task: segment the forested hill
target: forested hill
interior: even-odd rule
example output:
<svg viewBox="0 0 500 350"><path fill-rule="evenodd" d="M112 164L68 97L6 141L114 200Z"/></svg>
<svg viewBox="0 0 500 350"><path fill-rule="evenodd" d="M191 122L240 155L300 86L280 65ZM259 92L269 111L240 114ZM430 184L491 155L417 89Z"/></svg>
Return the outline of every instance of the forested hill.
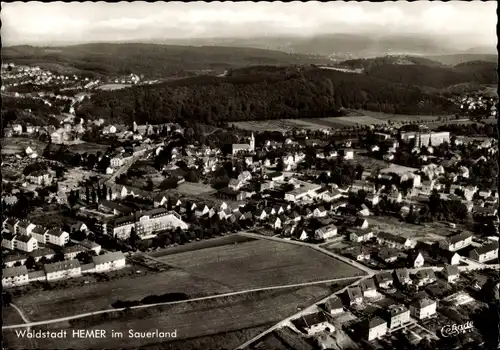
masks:
<svg viewBox="0 0 500 350"><path fill-rule="evenodd" d="M52 68L59 66L63 69L72 69L81 74L94 74L107 76L126 75L131 73L142 74L149 78L162 78L174 76L189 76L192 72L214 70L224 73L224 69L241 67L251 65L287 65L291 64L328 63L328 60L306 55L294 54L262 49L213 46L182 46L133 43L119 44L100 43L71 46L53 47L15 46L2 48L2 58L4 62L13 62L17 64L35 64Z"/></svg>
<svg viewBox="0 0 500 350"><path fill-rule="evenodd" d="M112 91L99 91L79 108L77 114L87 119L106 118L114 122L130 122L134 117L137 123L147 123L155 124L171 120L183 120L200 121L209 124L219 121L232 121L295 118L312 118L336 116L340 108L353 108L405 114L421 114L453 112L455 107L443 97L422 92L418 87L407 87L364 75L352 74L316 68L284 67L253 67L240 70L232 70L227 77L199 77L148 86L137 86L127 89Z"/></svg>
<svg viewBox="0 0 500 350"><path fill-rule="evenodd" d="M406 85L415 85L443 89L449 86L464 83L489 84L496 84L498 80L497 73L497 64L492 62L482 61L476 61L463 63L452 67L444 66L439 63L424 58L416 57L381 57L379 58L352 60L341 62L339 66L351 69L363 69L363 73L368 76Z"/></svg>

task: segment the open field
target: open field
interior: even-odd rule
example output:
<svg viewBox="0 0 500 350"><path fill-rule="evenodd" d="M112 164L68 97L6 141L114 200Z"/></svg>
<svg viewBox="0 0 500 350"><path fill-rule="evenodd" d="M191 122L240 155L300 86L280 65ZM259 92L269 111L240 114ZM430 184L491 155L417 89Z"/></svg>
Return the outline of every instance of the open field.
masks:
<svg viewBox="0 0 500 350"><path fill-rule="evenodd" d="M3 138L1 141L2 146L1 153L3 155L10 155L22 153L24 154L25 150L28 146L34 151L40 155L46 147L47 143L35 139L24 137L11 137L9 138Z"/></svg>
<svg viewBox="0 0 500 350"><path fill-rule="evenodd" d="M209 185L207 185L200 183L185 182L181 184L176 188L176 191L183 195L190 196L197 196L199 195L213 193L217 191L214 189Z"/></svg>
<svg viewBox="0 0 500 350"><path fill-rule="evenodd" d="M247 242L256 240L253 238L237 235L231 235L229 236L218 237L210 239L206 239L198 242L194 242L186 245L181 245L164 249L150 253L149 255L155 257L160 257L175 254L194 251L208 248L219 247Z"/></svg>
<svg viewBox="0 0 500 350"><path fill-rule="evenodd" d="M95 311L112 308L112 304L118 300L139 300L149 295L171 293L185 293L192 297L197 297L235 291L233 289L206 278L198 277L176 268L156 274L135 276L103 282L88 284L61 289L45 290L19 296L13 296L13 301L26 315L32 321L41 321L47 319L69 316L75 314Z"/></svg>
<svg viewBox="0 0 500 350"><path fill-rule="evenodd" d="M13 307L9 305L2 308L2 321L4 325L12 325L25 323L24 322L22 318L19 314Z"/></svg>
<svg viewBox="0 0 500 350"><path fill-rule="evenodd" d="M349 115L341 118L349 118L353 116L360 116L371 117L380 120L385 121L390 120L396 122L408 121L417 120L437 120L440 116L432 115L413 115L393 114L364 110L348 110Z"/></svg>
<svg viewBox="0 0 500 350"><path fill-rule="evenodd" d="M103 145L92 143L84 142L80 142L82 143L77 143L73 144L68 147L68 150L73 153L94 153L101 152L103 153L108 147L107 145Z"/></svg>
<svg viewBox="0 0 500 350"><path fill-rule="evenodd" d="M200 337L206 337L203 343L203 347L198 347L194 344L193 349L223 348L233 349L247 340L258 334L262 330L297 312L297 308L302 308L320 300L333 292L329 285L319 285L301 288L262 292L211 300L125 311L104 316L98 316L44 326L43 330L48 329L55 330L68 329L68 338L64 340L64 347L78 349L89 348L90 343L93 348L136 348L147 344L153 348L174 349L177 342L177 349L191 349L184 346L183 340L192 341ZM71 338L71 329L102 329L119 331L124 333L123 338L83 339ZM128 338L128 329L144 332L153 331L157 329L166 332L177 331L177 338L147 339ZM10 348L30 348L25 340L17 338L13 331L4 331L4 342ZM61 343L61 339L36 340L38 348L58 348ZM241 338L233 337L223 337L223 333L236 331L245 329L250 331L240 334Z"/></svg>
<svg viewBox="0 0 500 350"><path fill-rule="evenodd" d="M131 84L124 84L114 83L112 84L107 84L99 86L97 89L105 91L109 91L121 89L126 88L132 86Z"/></svg>
<svg viewBox="0 0 500 350"><path fill-rule="evenodd" d="M459 227L459 224L456 229L449 228L446 224L438 222L428 223L424 225L416 225L404 223L396 218L383 216L385 217L369 217L368 220L375 232L385 231L396 235L421 241L438 241L442 240L446 237L451 235L458 230L461 232L465 232L472 233L464 227Z"/></svg>
<svg viewBox="0 0 500 350"><path fill-rule="evenodd" d="M361 275L361 271L349 265L309 248L292 244L262 240L255 240L234 245L210 248L165 256L158 259L171 266L178 267L195 275L204 277L235 290L240 290L309 282Z"/></svg>

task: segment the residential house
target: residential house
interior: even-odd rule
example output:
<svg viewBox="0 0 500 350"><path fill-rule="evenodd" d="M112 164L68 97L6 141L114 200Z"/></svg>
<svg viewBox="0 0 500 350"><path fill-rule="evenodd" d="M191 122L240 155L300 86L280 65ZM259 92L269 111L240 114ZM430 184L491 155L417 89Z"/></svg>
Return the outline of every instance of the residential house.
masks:
<svg viewBox="0 0 500 350"><path fill-rule="evenodd" d="M406 324L411 321L410 320L410 312L405 306L401 305L391 305L388 310L389 320L389 329L393 329Z"/></svg>
<svg viewBox="0 0 500 350"><path fill-rule="evenodd" d="M447 282L452 283L456 281L459 277L459 271L458 267L454 265L450 265L446 264L443 270L443 275L447 281Z"/></svg>
<svg viewBox="0 0 500 350"><path fill-rule="evenodd" d="M37 226L31 230L31 236L35 238L39 243L45 243L45 233L48 231L39 225L35 225Z"/></svg>
<svg viewBox="0 0 500 350"><path fill-rule="evenodd" d="M2 233L2 241L1 243L2 247L10 250L14 250L15 248L15 242L16 234L14 233L9 232L6 232Z"/></svg>
<svg viewBox="0 0 500 350"><path fill-rule="evenodd" d="M360 282L359 285L363 294L363 297L373 298L377 296L378 295L375 284L374 280L371 278L367 279L365 279Z"/></svg>
<svg viewBox="0 0 500 350"><path fill-rule="evenodd" d="M19 225L19 220L18 220L14 218L9 218L3 222L3 228L8 231L12 233L16 233L17 231L17 225Z"/></svg>
<svg viewBox="0 0 500 350"><path fill-rule="evenodd" d="M75 259L77 256L77 255L86 251L88 250L84 247L79 245L74 245L76 246L72 246L64 247L62 251L63 251L64 257L67 260Z"/></svg>
<svg viewBox="0 0 500 350"><path fill-rule="evenodd" d="M292 321L292 323L296 328L304 333L308 336L313 336L319 333L326 332L335 332L335 327L329 322L324 313L320 311L315 313L305 315L299 318Z"/></svg>
<svg viewBox="0 0 500 350"><path fill-rule="evenodd" d="M391 288L393 285L393 278L391 273L387 271L388 272L382 272L375 275L375 279L379 287L379 288L386 289Z"/></svg>
<svg viewBox="0 0 500 350"><path fill-rule="evenodd" d="M343 304L341 299L337 296L333 296L326 301L324 306L326 311L330 313L332 315L336 315L340 313L344 312Z"/></svg>
<svg viewBox="0 0 500 350"><path fill-rule="evenodd" d="M50 174L46 171L41 170L30 173L27 177L27 180L32 183L38 185L46 185L50 184L51 179Z"/></svg>
<svg viewBox="0 0 500 350"><path fill-rule="evenodd" d="M44 241L39 243L49 243L60 246L63 246L69 242L69 233L66 232L60 229L52 229L45 232L44 237L45 237Z"/></svg>
<svg viewBox="0 0 500 350"><path fill-rule="evenodd" d="M313 214L314 217L325 217L327 214L327 210L322 206L321 206L314 209Z"/></svg>
<svg viewBox="0 0 500 350"><path fill-rule="evenodd" d="M26 266L20 266L16 267L11 267L3 269L2 274L2 287L6 288L25 284L29 283L28 272Z"/></svg>
<svg viewBox="0 0 500 350"><path fill-rule="evenodd" d="M387 332L387 322L378 317L373 318L367 322L368 334L368 341L372 341L372 340L380 338L386 334Z"/></svg>
<svg viewBox="0 0 500 350"><path fill-rule="evenodd" d="M36 239L34 237L26 235L16 235L14 239L14 248L25 252L31 252L37 249L38 247L38 243Z"/></svg>
<svg viewBox="0 0 500 350"><path fill-rule="evenodd" d="M330 225L326 226L325 226L316 230L315 233L315 239L320 240L325 240L337 235L338 231L337 227L333 224Z"/></svg>
<svg viewBox="0 0 500 350"><path fill-rule="evenodd" d="M419 268L423 266L425 261L423 256L421 252L410 252L408 256L408 261L411 267L415 268Z"/></svg>
<svg viewBox="0 0 500 350"><path fill-rule="evenodd" d="M37 262L41 260L43 258L48 259L52 259L55 255L55 251L49 248L39 248L28 254L28 256L32 256L35 260Z"/></svg>
<svg viewBox="0 0 500 350"><path fill-rule="evenodd" d="M409 271L405 268L401 268L403 269L397 269L393 272L395 273L396 279L401 285L408 285L412 284L412 282L410 278Z"/></svg>
<svg viewBox="0 0 500 350"><path fill-rule="evenodd" d="M348 287L347 290L347 294L349 301L350 305L361 304L363 301L363 294L361 288L358 286L354 286L352 287Z"/></svg>
<svg viewBox="0 0 500 350"><path fill-rule="evenodd" d="M81 268L80 264L78 260L73 259L71 260L67 260L50 264L44 264L44 270L46 275L47 281L49 281L79 276L81 273Z"/></svg>
<svg viewBox="0 0 500 350"><path fill-rule="evenodd" d="M368 250L365 247L361 246L354 246L349 253L350 257L351 256L358 261L362 261L369 260L370 258L370 254Z"/></svg>
<svg viewBox="0 0 500 350"><path fill-rule="evenodd" d="M135 210L116 202L105 200L101 201L98 205L98 210L102 212L111 214L116 215L125 215L129 214Z"/></svg>
<svg viewBox="0 0 500 350"><path fill-rule="evenodd" d="M363 205L362 203L361 208L358 212L358 215L364 216L368 216L370 215L370 211L368 207L364 204Z"/></svg>
<svg viewBox="0 0 500 350"><path fill-rule="evenodd" d="M106 254L92 257L93 263L94 263L96 272L101 272L120 269L126 266L126 260L124 254L121 252L112 252Z"/></svg>
<svg viewBox="0 0 500 350"><path fill-rule="evenodd" d="M452 252L448 250L440 250L438 254L439 254L439 256L444 258L446 263L452 265L459 265L460 263L460 258L461 258L459 254L455 252Z"/></svg>
<svg viewBox="0 0 500 350"><path fill-rule="evenodd" d="M25 265L23 264L25 264L28 257L26 254L22 253L18 253L16 252L15 254L11 254L3 256L3 263L8 267L12 267L17 264Z"/></svg>
<svg viewBox="0 0 500 350"><path fill-rule="evenodd" d="M441 248L446 250L453 251L451 252L456 251L464 248L468 246L472 243L472 235L471 235L467 233L462 233L447 237L439 243Z"/></svg>
<svg viewBox="0 0 500 350"><path fill-rule="evenodd" d="M433 283L436 281L436 277L433 268L428 268L430 269L424 269L417 271L416 275L417 279L417 286L422 286Z"/></svg>
<svg viewBox="0 0 500 350"><path fill-rule="evenodd" d="M255 214L255 218L259 220L265 220L267 217L268 216L265 210L264 209L261 209L257 210Z"/></svg>
<svg viewBox="0 0 500 350"><path fill-rule="evenodd" d="M349 237L351 241L356 242L358 243L367 241L373 238L373 231L368 230L356 229L349 229Z"/></svg>
<svg viewBox="0 0 500 350"><path fill-rule="evenodd" d="M282 226L282 222L279 217L274 217L276 218L271 219L270 223L271 227L275 230L280 229Z"/></svg>
<svg viewBox="0 0 500 350"><path fill-rule="evenodd" d="M358 216L354 222L354 227L360 230L364 230L368 229L369 225L368 221L366 219L360 218Z"/></svg>
<svg viewBox="0 0 500 350"><path fill-rule="evenodd" d="M355 180L351 186L350 188L350 192L352 192L356 193L362 190L367 193L375 193L376 189L374 184L370 182L361 180Z"/></svg>
<svg viewBox="0 0 500 350"><path fill-rule="evenodd" d="M403 249L408 249L414 247L416 243L413 241L407 238L401 237L403 236L398 236L385 232L380 232L377 236L377 240L378 244L385 245L386 245L392 248Z"/></svg>
<svg viewBox="0 0 500 350"><path fill-rule="evenodd" d="M398 250L388 247L384 247L378 252L377 256L378 258L386 263L391 263L397 260L398 258Z"/></svg>
<svg viewBox="0 0 500 350"><path fill-rule="evenodd" d="M410 315L417 319L422 320L428 318L436 314L437 302L428 298L423 298L418 300L417 300L410 305Z"/></svg>
<svg viewBox="0 0 500 350"><path fill-rule="evenodd" d="M354 151L353 149L345 148L339 150L339 156L343 157L344 160L350 160L354 159Z"/></svg>
<svg viewBox="0 0 500 350"><path fill-rule="evenodd" d="M498 241L493 241L493 242L474 249L469 253L469 257L481 263L493 260L494 259L498 259L498 255L499 245Z"/></svg>

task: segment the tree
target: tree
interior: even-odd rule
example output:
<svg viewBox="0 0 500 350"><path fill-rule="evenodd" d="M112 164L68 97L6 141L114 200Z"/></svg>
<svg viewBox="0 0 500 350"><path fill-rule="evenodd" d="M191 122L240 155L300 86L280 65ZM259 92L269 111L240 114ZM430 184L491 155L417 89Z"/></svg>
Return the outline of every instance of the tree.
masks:
<svg viewBox="0 0 500 350"><path fill-rule="evenodd" d="M91 197L90 196L90 189L87 185L86 188L86 193L85 200L86 198L86 203L89 204L90 202Z"/></svg>
<svg viewBox="0 0 500 350"><path fill-rule="evenodd" d="M153 191L154 187L154 184L151 178L149 176L148 179L147 178L145 189L148 191Z"/></svg>
<svg viewBox="0 0 500 350"><path fill-rule="evenodd" d="M83 264L88 264L93 262L92 256L93 257L98 255L92 250L86 250L86 251L79 253L76 257L76 259L80 261Z"/></svg>
<svg viewBox="0 0 500 350"><path fill-rule="evenodd" d="M26 261L25 264L25 265L28 270L32 270L35 269L36 265L37 265L35 260L33 256L29 256Z"/></svg>
<svg viewBox="0 0 500 350"><path fill-rule="evenodd" d="M134 248L136 248L139 242L140 242L140 238L137 234L135 228L132 228L130 232L130 234L128 240L129 244Z"/></svg>

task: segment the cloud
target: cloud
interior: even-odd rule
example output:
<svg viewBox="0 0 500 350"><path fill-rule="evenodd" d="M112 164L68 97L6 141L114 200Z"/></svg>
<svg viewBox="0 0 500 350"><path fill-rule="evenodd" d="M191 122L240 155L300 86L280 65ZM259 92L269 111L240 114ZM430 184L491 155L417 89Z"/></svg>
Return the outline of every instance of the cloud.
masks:
<svg viewBox="0 0 500 350"><path fill-rule="evenodd" d="M380 3L334 2L248 3L214 2L210 3L200 2L183 3L177 2L160 2L152 3L138 2L106 3L102 2L62 3L18 2L2 4L2 39L6 45L28 43L44 44L56 41L96 41L149 39L223 36L230 37L280 34L309 35L338 32L379 34L396 33L417 33L432 36L437 34L446 36L456 41L465 40L495 45L496 41L496 2L392 2Z"/></svg>

